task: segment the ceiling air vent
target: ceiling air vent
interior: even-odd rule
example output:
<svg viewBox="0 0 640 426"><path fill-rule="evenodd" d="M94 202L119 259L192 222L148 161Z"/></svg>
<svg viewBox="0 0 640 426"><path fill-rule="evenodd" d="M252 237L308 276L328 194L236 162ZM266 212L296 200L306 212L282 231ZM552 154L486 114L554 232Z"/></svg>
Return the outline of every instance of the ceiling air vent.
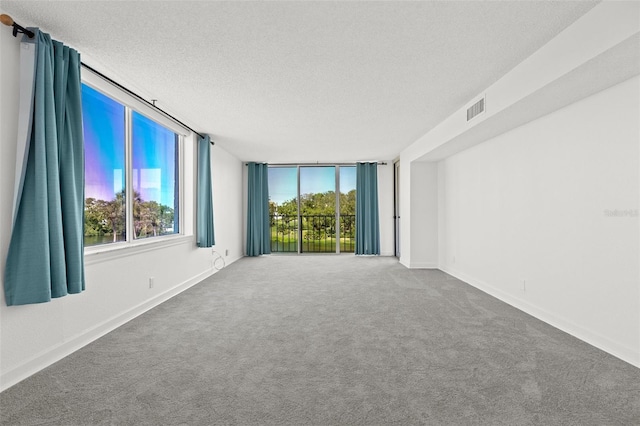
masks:
<svg viewBox="0 0 640 426"><path fill-rule="evenodd" d="M484 97L478 101L471 106L467 109L467 121L469 121L478 115L484 112L485 110L485 99Z"/></svg>

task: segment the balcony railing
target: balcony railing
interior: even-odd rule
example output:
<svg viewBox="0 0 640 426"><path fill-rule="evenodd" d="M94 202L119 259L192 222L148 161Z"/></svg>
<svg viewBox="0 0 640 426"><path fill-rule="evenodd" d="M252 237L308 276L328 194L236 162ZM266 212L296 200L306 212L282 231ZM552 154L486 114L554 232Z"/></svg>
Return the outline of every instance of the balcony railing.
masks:
<svg viewBox="0 0 640 426"><path fill-rule="evenodd" d="M355 215L346 215L340 215L339 222L339 231L337 236L336 229L336 215L301 215L299 221L297 216L275 215L270 217L271 231L271 252L281 252L298 253L298 242L302 253L335 253L338 243L341 252L354 252L355 244Z"/></svg>

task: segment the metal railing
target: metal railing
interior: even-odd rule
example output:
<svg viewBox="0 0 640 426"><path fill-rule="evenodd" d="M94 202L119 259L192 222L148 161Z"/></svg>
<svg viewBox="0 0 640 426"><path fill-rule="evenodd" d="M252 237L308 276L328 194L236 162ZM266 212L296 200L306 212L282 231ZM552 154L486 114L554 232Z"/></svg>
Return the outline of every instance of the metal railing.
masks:
<svg viewBox="0 0 640 426"><path fill-rule="evenodd" d="M346 215L340 215L339 222L339 232L336 234L336 215L303 215L299 216L272 215L270 219L271 231L271 252L297 253L299 245L301 253L336 253L338 244L341 252L354 252L355 244L355 215Z"/></svg>

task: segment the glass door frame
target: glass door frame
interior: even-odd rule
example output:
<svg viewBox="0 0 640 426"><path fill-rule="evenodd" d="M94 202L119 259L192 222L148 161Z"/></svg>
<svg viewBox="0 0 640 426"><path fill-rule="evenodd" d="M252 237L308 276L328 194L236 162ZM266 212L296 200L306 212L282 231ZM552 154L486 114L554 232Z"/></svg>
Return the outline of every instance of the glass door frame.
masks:
<svg viewBox="0 0 640 426"><path fill-rule="evenodd" d="M401 235L400 208L400 160L394 162L394 230L394 256L400 258L401 254L401 250L400 239Z"/></svg>
<svg viewBox="0 0 640 426"><path fill-rule="evenodd" d="M309 165L304 164L300 165L297 165L297 186L298 224L298 254L307 253L307 252L303 252L303 231L301 205L301 172L302 168L334 167L334 176L335 210L334 208L335 222L334 232L336 243L336 250L333 252L322 252L323 254L330 253L340 254L340 219L339 214L340 210L339 206L340 202L340 193L339 189L340 179L340 166L335 164L321 164ZM308 252L311 253L317 253L315 252Z"/></svg>
<svg viewBox="0 0 640 426"><path fill-rule="evenodd" d="M278 164L268 165L269 168L296 168L297 186L296 196L297 208L297 221L298 225L297 234L297 254L308 253L303 251L303 233L301 203L301 168L333 167L335 174L335 185L334 189L335 195L335 226L334 230L336 250L334 251L321 253L326 254L341 254L341 239L340 197L341 193L340 182L340 173L341 165L333 163L319 163L317 164ZM343 164L342 167L355 167L355 164L351 165ZM312 254L317 252L308 252Z"/></svg>

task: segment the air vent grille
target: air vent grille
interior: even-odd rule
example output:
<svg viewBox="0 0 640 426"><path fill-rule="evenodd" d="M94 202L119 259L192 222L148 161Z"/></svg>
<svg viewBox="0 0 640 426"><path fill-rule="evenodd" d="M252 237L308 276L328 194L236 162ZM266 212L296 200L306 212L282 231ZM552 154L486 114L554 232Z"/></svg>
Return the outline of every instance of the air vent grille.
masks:
<svg viewBox="0 0 640 426"><path fill-rule="evenodd" d="M477 102L467 109L467 121L469 121L478 115L484 112L485 108L485 99L483 98Z"/></svg>

